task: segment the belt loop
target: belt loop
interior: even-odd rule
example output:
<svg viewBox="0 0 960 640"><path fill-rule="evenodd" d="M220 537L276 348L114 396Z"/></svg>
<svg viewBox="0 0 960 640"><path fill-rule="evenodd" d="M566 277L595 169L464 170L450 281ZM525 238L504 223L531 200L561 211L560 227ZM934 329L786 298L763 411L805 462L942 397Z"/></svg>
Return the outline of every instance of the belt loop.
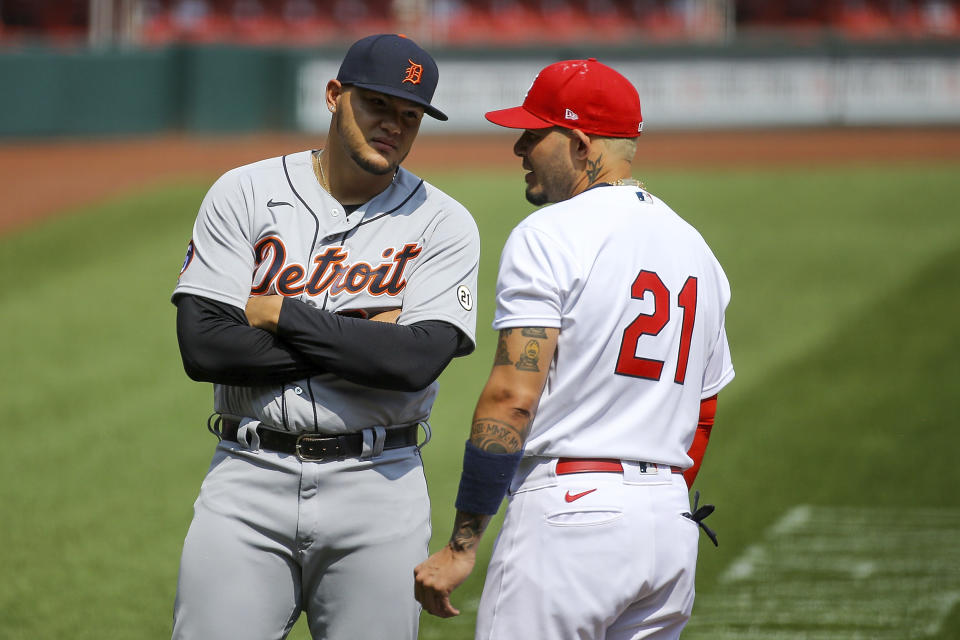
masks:
<svg viewBox="0 0 960 640"><path fill-rule="evenodd" d="M425 435L425 440L421 443L416 446L418 453L428 444L432 437L432 429L428 421L424 420L418 423L418 434L419 432L419 427L423 427Z"/></svg>
<svg viewBox="0 0 960 640"><path fill-rule="evenodd" d="M382 455L384 448L386 436L386 428L382 426L375 426L377 427L366 428L362 430L362 434L363 444L360 459L364 460L378 457Z"/></svg>
<svg viewBox="0 0 960 640"><path fill-rule="evenodd" d="M259 423L248 418L242 420L237 432L237 442L247 449L256 450L260 450L260 438L257 429Z"/></svg>
<svg viewBox="0 0 960 640"><path fill-rule="evenodd" d="M217 413L211 413L207 420L207 427L209 432L216 436L221 442L223 438L222 420L222 416Z"/></svg>

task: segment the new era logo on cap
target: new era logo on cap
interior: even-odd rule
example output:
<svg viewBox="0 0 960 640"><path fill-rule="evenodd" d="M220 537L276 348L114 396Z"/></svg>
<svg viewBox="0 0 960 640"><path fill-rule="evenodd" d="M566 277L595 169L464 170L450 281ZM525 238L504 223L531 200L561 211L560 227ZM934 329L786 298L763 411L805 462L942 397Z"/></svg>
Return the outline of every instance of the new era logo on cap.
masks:
<svg viewBox="0 0 960 640"><path fill-rule="evenodd" d="M523 129L540 129L556 126L580 130L588 134L613 137L636 137L642 129L642 118L639 96L631 82L615 70L591 58L586 60L566 60L547 66L537 75L521 106L488 112L485 117L493 123L505 127Z"/></svg>

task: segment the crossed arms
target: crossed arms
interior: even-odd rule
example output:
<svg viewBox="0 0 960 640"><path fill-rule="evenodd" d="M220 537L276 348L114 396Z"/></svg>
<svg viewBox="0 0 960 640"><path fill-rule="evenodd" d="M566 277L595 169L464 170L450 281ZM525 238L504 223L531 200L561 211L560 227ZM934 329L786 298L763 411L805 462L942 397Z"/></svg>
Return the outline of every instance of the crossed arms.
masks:
<svg viewBox="0 0 960 640"><path fill-rule="evenodd" d="M177 297L177 334L185 371L194 380L244 386L284 383L323 373L332 373L352 382L371 387L407 391L422 389L432 383L454 356L472 351L471 341L451 324L435 319L404 326L393 324L399 312L393 311L372 318L380 322L344 316L310 306L296 299L279 296L260 296L249 299L246 309L198 296L188 294Z"/></svg>

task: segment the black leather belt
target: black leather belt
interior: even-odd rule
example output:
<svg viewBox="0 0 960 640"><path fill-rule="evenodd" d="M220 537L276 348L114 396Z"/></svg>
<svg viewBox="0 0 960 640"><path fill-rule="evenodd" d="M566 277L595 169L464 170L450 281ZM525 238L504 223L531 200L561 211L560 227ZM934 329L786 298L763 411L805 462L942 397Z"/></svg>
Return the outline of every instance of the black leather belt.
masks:
<svg viewBox="0 0 960 640"><path fill-rule="evenodd" d="M359 458L363 452L363 437L361 433L333 434L295 433L261 429L257 431L260 442L260 448L293 455L302 461L317 461L340 460L348 458ZM383 449L387 450L415 446L418 442L419 423L403 427L387 429ZM236 442L240 421L223 416L219 435L221 439Z"/></svg>

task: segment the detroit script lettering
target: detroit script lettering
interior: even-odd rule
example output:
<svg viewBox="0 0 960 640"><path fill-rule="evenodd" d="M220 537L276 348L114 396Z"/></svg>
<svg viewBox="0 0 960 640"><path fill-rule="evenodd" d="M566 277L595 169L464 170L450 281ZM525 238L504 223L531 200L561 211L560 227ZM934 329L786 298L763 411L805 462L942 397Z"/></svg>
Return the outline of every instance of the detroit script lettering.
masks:
<svg viewBox="0 0 960 640"><path fill-rule="evenodd" d="M405 244L401 249L387 248L380 254L384 260L377 266L361 261L350 263L348 250L342 247L331 247L314 257L309 272L307 266L286 261L286 250L281 238L270 236L259 241L255 247L257 268L266 263L270 263L258 282L254 282L250 295L265 295L274 285L278 294L286 296L295 296L304 293L314 297L328 291L332 296L343 292L356 293L366 290L372 295L396 295L402 291L406 284L403 274L407 265L421 253L422 248L412 243Z"/></svg>

